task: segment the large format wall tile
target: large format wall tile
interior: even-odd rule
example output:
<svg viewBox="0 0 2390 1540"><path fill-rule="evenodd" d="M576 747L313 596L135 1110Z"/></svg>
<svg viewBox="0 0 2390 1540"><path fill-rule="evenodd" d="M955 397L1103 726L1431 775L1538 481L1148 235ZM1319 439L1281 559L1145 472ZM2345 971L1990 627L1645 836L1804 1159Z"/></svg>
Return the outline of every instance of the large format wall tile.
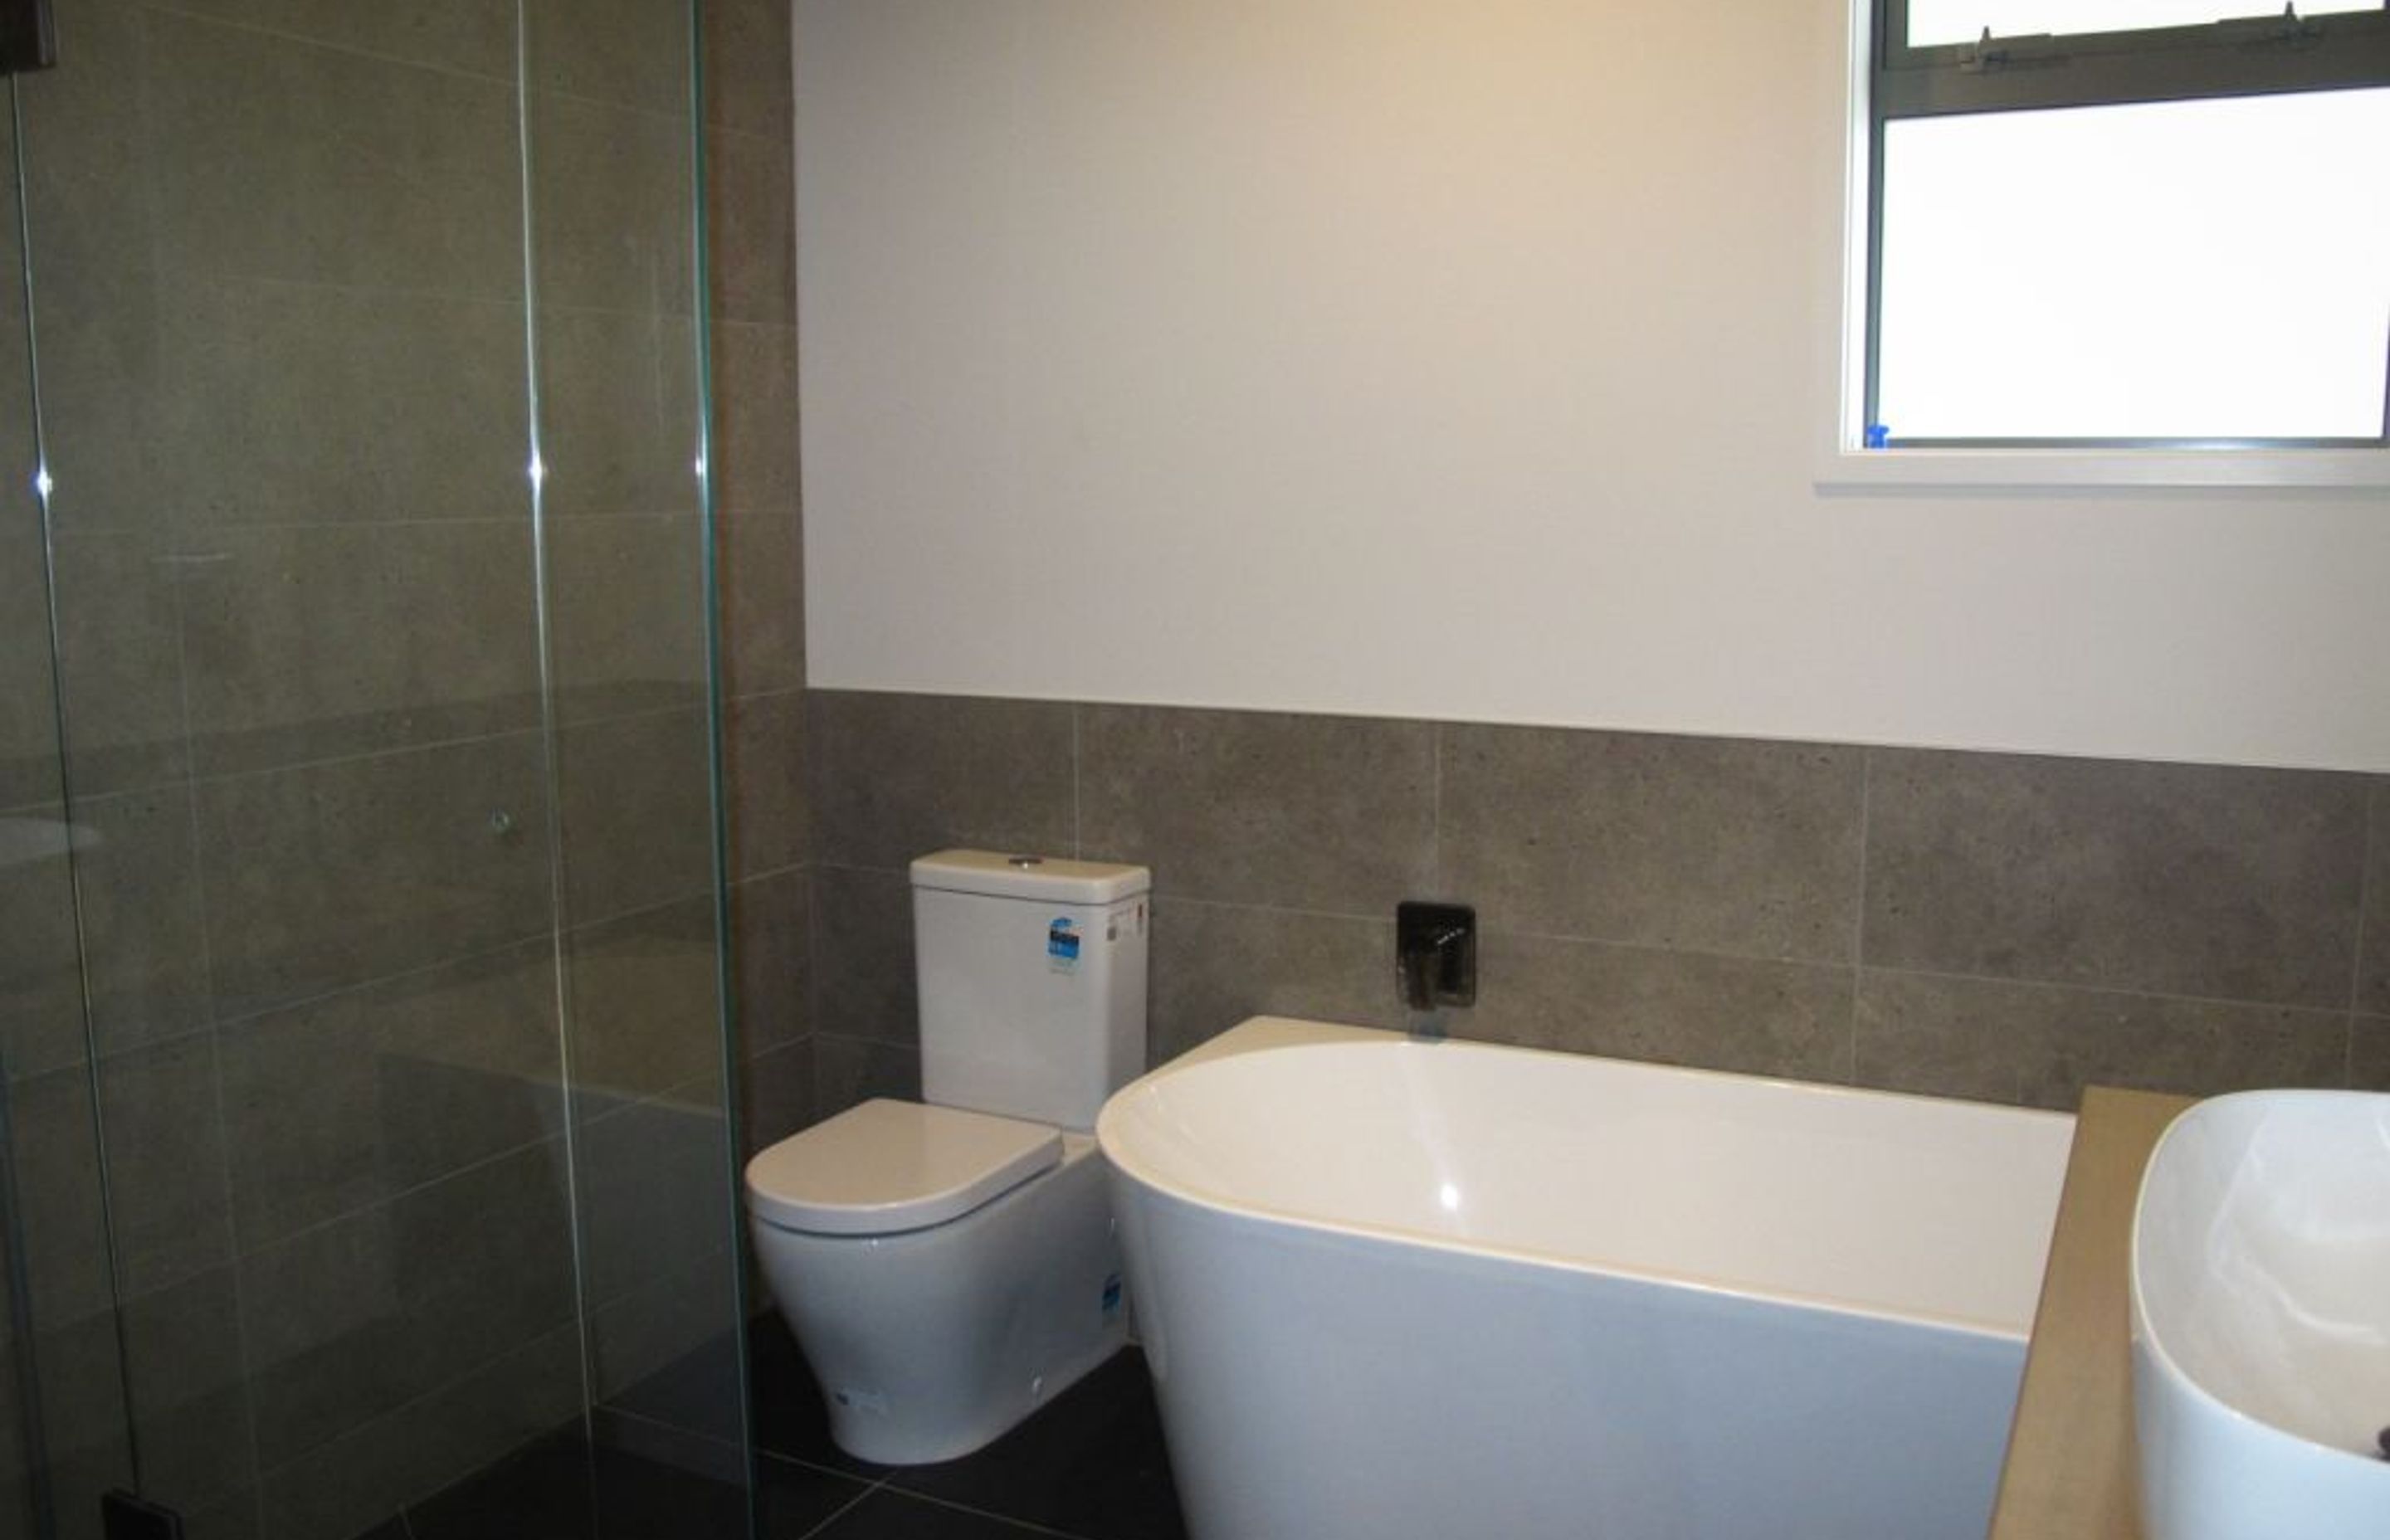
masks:
<svg viewBox="0 0 2390 1540"><path fill-rule="evenodd" d="M739 1079L742 1155L748 1157L811 1124L819 1116L838 1109L818 1106L816 1040L809 1039L788 1046L767 1050L744 1061Z"/></svg>
<svg viewBox="0 0 2390 1540"><path fill-rule="evenodd" d="M1854 953L1858 898L1863 751L1821 745L1455 725L1444 729L1439 839L1446 891L1472 899L1488 925L1537 933L1805 960L1849 961Z"/></svg>
<svg viewBox="0 0 2390 1540"><path fill-rule="evenodd" d="M688 710L569 727L560 735L559 754L567 915L572 925L583 926L652 908L707 891L713 879L708 725L703 712Z"/></svg>
<svg viewBox="0 0 2390 1540"><path fill-rule="evenodd" d="M713 896L705 894L571 932L567 942L571 978L572 1068L577 1105L643 1099L719 1071L722 1051Z"/></svg>
<svg viewBox="0 0 2390 1540"><path fill-rule="evenodd" d="M2343 1012L2131 995L2059 986L1869 971L1863 970L1857 1002L1857 1079L1862 1085L2073 1110L2087 1084L2104 1084L2203 1095L2264 1085L2337 1086L2343 1083L2347 1019Z"/></svg>
<svg viewBox="0 0 2390 1540"><path fill-rule="evenodd" d="M2377 777L2373 784L2371 804L2370 845L2365 889L2365 913L2356 1004L2359 1010L2390 1017L2390 777Z"/></svg>
<svg viewBox="0 0 2390 1540"><path fill-rule="evenodd" d="M54 478L49 507L55 526L62 534L130 533L161 539L188 507L207 505L197 488L219 480L209 468L231 456L230 445L216 445L210 459L188 468L173 465L166 382L176 363L157 274L124 264L121 255L109 263L67 267L45 276L37 305L45 462Z"/></svg>
<svg viewBox="0 0 2390 1540"><path fill-rule="evenodd" d="M536 88L666 115L685 126L691 71L689 18L678 6L647 0L530 0L527 6L529 74Z"/></svg>
<svg viewBox="0 0 2390 1540"><path fill-rule="evenodd" d="M606 1303L658 1283L690 1260L726 1244L736 1217L725 1174L726 1120L718 1072L662 1098L611 1110L582 1126L576 1158L582 1218L581 1243L586 1297L592 1303Z"/></svg>
<svg viewBox="0 0 2390 1540"><path fill-rule="evenodd" d="M810 934L812 902L810 873L793 869L738 883L729 892L738 1056L742 1059L800 1043L811 1034L812 950Z"/></svg>
<svg viewBox="0 0 2390 1540"><path fill-rule="evenodd" d="M0 501L0 809L14 809L54 801L62 795L58 764L58 742L45 576L39 526L14 499ZM6 467L12 474L32 464L32 456L6 453ZM0 452L9 451L9 422L0 418Z"/></svg>
<svg viewBox="0 0 2390 1540"><path fill-rule="evenodd" d="M0 868L0 1058L11 1081L82 1064L86 1053L71 909L63 875L41 882ZM32 917L28 930L8 930L21 915Z"/></svg>
<svg viewBox="0 0 2390 1540"><path fill-rule="evenodd" d="M73 875L62 854L0 865L0 1052L5 1052L7 1076L20 1078L78 1064L85 1059L83 981L75 924ZM12 837L56 841L68 826L65 807L53 802L6 810L0 817Z"/></svg>
<svg viewBox="0 0 2390 1540"><path fill-rule="evenodd" d="M95 386L154 390L157 401L145 445L158 462L147 484L116 494L143 496L193 526L251 522L322 523L363 520L527 520L530 504L528 413L523 364L523 308L518 300L175 274L153 292L154 339L135 339ZM79 400L63 415L68 432L86 430ZM144 380L150 361L131 348L139 340L155 347L154 380ZM119 446L102 441L91 448L113 459ZM60 486L78 472L63 466Z"/></svg>
<svg viewBox="0 0 2390 1540"><path fill-rule="evenodd" d="M1433 728L1422 723L1156 708L1086 707L1081 715L1081 851L1091 858L1141 862L1154 868L1156 892L1167 896L1386 917L1402 898L1424 895L1433 878Z"/></svg>
<svg viewBox="0 0 2390 1540"><path fill-rule="evenodd" d="M702 575L704 527L695 513L660 516L612 516L559 520L550 526L550 649L559 721L573 723L661 710L701 708L705 701L706 629Z"/></svg>
<svg viewBox="0 0 2390 1540"><path fill-rule="evenodd" d="M1485 923L1479 1007L1451 1016L1456 1034L1790 1075L2065 1105L2089 1078L2187 1090L2263 1083L2332 1084L2390 1075L2371 1020L2389 1015L2390 905L2366 904L2359 961L2360 877L2384 892L2385 842L2383 780L2337 775L1446 725L1427 832L1442 894L1478 905ZM1349 754L1354 739L1407 724L1083 704L1077 747L1038 784L1056 789L1076 770L1082 855L1150 861L1157 874L1150 1046L1158 1061L1257 1011L1401 1026L1381 909L1360 907L1352 878L1411 838L1399 810L1345 817L1337 800L1370 797L1321 769L1367 761L1385 778L1388 754ZM867 1077L901 1084L912 1015L901 866L954 777L893 799L856 786L832 754L818 761L823 848L869 849L881 876L819 874L816 941L822 1109L843 1107ZM849 735L906 745L910 762L935 766L967 758L967 735L938 720L954 704L988 714L1060 710L1037 703L816 692L827 718L905 726ZM991 793L971 821L1000 826L1022 807ZM1855 940L1870 985L1856 1024ZM1999 979L2061 987L1998 994Z"/></svg>
<svg viewBox="0 0 2390 1540"><path fill-rule="evenodd" d="M544 753L535 734L230 778L200 788L199 837L218 1009L225 1019L545 934L551 924Z"/></svg>
<svg viewBox="0 0 2390 1540"><path fill-rule="evenodd" d="M7 1097L17 1219L26 1273L24 1299L38 1331L54 1331L107 1313L113 1302L108 1264L104 1201L99 1178L100 1164L88 1072L78 1066L31 1077L4 1087Z"/></svg>
<svg viewBox="0 0 2390 1540"><path fill-rule="evenodd" d="M240 1264L241 1303L251 1367L260 1458L269 1469L459 1379L572 1317L574 1297L562 1149L550 1143L508 1156L243 1257Z"/></svg>
<svg viewBox="0 0 2390 1540"><path fill-rule="evenodd" d="M1399 1029L1407 1024L1394 971L1393 920L1244 907L1163 898L1153 905L1150 947L1148 1064L1158 1066L1252 1016L1267 1014Z"/></svg>
<svg viewBox="0 0 2390 1540"><path fill-rule="evenodd" d="M953 845L1067 854L1073 846L1073 707L1043 702L813 691L807 748L818 860L858 866L904 867L916 856Z"/></svg>
<svg viewBox="0 0 2390 1540"><path fill-rule="evenodd" d="M685 1393L660 1415L720 1442L716 1456L744 1464L739 1367L723 1341L726 1327L739 1315L735 1290L739 1260L726 1233L702 1238L713 1249L664 1256L665 1266L654 1281L594 1307L589 1314L589 1344L595 1396L607 1401L636 1389L647 1378L667 1368L675 1389L691 1384L691 1355L703 1347L719 1368L696 1394ZM726 1471L726 1479L736 1482L741 1476Z"/></svg>
<svg viewBox="0 0 2390 1540"><path fill-rule="evenodd" d="M2390 1091L2390 1018L2358 1014L2351 1021L2348 1069L2349 1084L2358 1090Z"/></svg>
<svg viewBox="0 0 2390 1540"><path fill-rule="evenodd" d="M872 1097L917 1100L921 1097L921 1072L918 1048L912 1046L850 1038L825 1032L815 1039L816 1117L827 1117Z"/></svg>
<svg viewBox="0 0 2390 1540"><path fill-rule="evenodd" d="M108 1184L108 1213L122 1285L129 1296L146 1293L232 1261L233 1241L212 1034L197 1033L106 1059L101 1062L99 1083Z"/></svg>
<svg viewBox="0 0 2390 1540"><path fill-rule="evenodd" d="M68 765L78 800L115 791L147 790L190 774L179 589L188 571L161 533L61 534L55 541L57 659L63 681ZM42 622L50 612L38 587L43 569L38 559L22 574L37 585L24 597L36 634L23 639L38 675L24 682L37 709L46 712L55 700L50 681L51 638ZM35 781L45 776L53 792L59 784L55 760L39 763ZM57 719L45 719L39 730L54 729Z"/></svg>
<svg viewBox="0 0 2390 1540"><path fill-rule="evenodd" d="M77 859L84 974L92 1022L104 1052L180 1033L207 1021L209 1014L202 876L195 859L191 793L180 786L79 801L71 817L90 842Z"/></svg>
<svg viewBox="0 0 2390 1540"><path fill-rule="evenodd" d="M793 146L787 136L767 137L718 129L709 136L708 233L716 258L713 296L714 314L722 319L790 326L796 321L793 232Z"/></svg>
<svg viewBox="0 0 2390 1540"><path fill-rule="evenodd" d="M391 980L218 1029L236 1223L241 1251L252 1251L306 1227L362 1209L499 1154L546 1139L560 1130L561 1097L553 953L545 941Z"/></svg>
<svg viewBox="0 0 2390 1540"><path fill-rule="evenodd" d="M101 1493L132 1482L126 1432L135 1402L127 1399L116 1314L105 1308L58 1328L39 1330L31 1362L56 1483L53 1495L69 1521L96 1519ZM96 1526L68 1531L81 1540L96 1532Z"/></svg>
<svg viewBox="0 0 2390 1540"><path fill-rule="evenodd" d="M2346 1007L2355 946L2367 783L2356 776L1880 750L1872 768L1863 961L1875 966L2294 1005Z"/></svg>
<svg viewBox="0 0 2390 1540"><path fill-rule="evenodd" d="M361 1534L405 1505L420 1499L558 1426L579 1406L583 1389L579 1330L570 1326L529 1337L474 1372L314 1449L307 1457L268 1470L262 1482L265 1540L336 1540Z"/></svg>
<svg viewBox="0 0 2390 1540"><path fill-rule="evenodd" d="M564 308L550 302L538 314L538 347L543 505L549 515L696 513L700 500L697 467L700 427L696 324L690 316L661 313Z"/></svg>
<svg viewBox="0 0 2390 1540"><path fill-rule="evenodd" d="M692 189L688 126L678 118L540 91L532 99L532 135L538 152L533 166L533 256L541 306L589 307L688 317L694 309L689 225Z"/></svg>
<svg viewBox="0 0 2390 1540"><path fill-rule="evenodd" d="M724 637L723 687L732 698L803 691L805 661L803 613L803 558L801 520L793 511L761 510L733 514L719 520L716 533Z"/></svg>
<svg viewBox="0 0 2390 1540"><path fill-rule="evenodd" d="M21 160L27 222L33 234L35 269L45 285L61 275L107 266L134 269L149 263L152 244L147 177L138 173L146 150L142 100L146 88L145 7L122 0L54 7L59 58L72 65L21 78L20 96L37 148ZM42 339L45 377L51 334L45 323Z"/></svg>
<svg viewBox="0 0 2390 1540"><path fill-rule="evenodd" d="M357 6L346 0L173 0L175 9L251 28L278 32L364 53L503 79L513 77L516 47L515 5L509 0L411 0L405 6Z"/></svg>
<svg viewBox="0 0 2390 1540"><path fill-rule="evenodd" d="M704 7L703 68L707 83L706 117L709 123L787 142L792 128L792 7L777 0L710 0Z"/></svg>
<svg viewBox="0 0 2390 1540"><path fill-rule="evenodd" d="M231 1266L221 1266L130 1302L123 1315L124 1362L131 1384L134 1422L142 1455L145 1483L175 1495L176 1506L188 1509L235 1496L252 1485L255 1478L236 1278Z"/></svg>
<svg viewBox="0 0 2390 1540"><path fill-rule="evenodd" d="M797 507L800 494L796 334L791 327L719 321L713 327L715 433L711 468L718 507L732 511Z"/></svg>
<svg viewBox="0 0 2390 1540"><path fill-rule="evenodd" d="M804 699L794 692L735 699L725 711L723 766L729 828L728 873L730 880L739 881L803 864L810 859L805 767L807 715Z"/></svg>
<svg viewBox="0 0 2390 1540"><path fill-rule="evenodd" d="M212 538L210 558L186 581L184 655L196 750L202 775L223 775L436 742L489 737L538 725L540 675L530 532L521 521L227 530ZM476 618L470 627L456 623L460 610Z"/></svg>
<svg viewBox="0 0 2390 1540"><path fill-rule="evenodd" d="M917 987L911 890L907 873L824 866L814 870L813 940L816 1020L820 1029L845 1037L907 1045L916 1042Z"/></svg>
<svg viewBox="0 0 2390 1540"><path fill-rule="evenodd" d="M1814 1081L1846 1079L1849 1060L1852 975L1848 969L1497 933L1482 939L1479 1005L1451 1017L1454 1035L1530 1046Z"/></svg>
<svg viewBox="0 0 2390 1540"><path fill-rule="evenodd" d="M514 297L522 291L520 184L516 101L508 82L424 69L149 8L145 106L148 161L161 262L207 273Z"/></svg>

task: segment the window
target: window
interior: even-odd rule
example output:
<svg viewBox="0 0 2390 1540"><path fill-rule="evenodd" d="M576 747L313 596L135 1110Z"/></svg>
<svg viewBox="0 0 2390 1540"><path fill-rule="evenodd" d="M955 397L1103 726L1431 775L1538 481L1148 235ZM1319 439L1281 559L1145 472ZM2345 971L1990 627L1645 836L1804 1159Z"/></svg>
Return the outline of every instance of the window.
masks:
<svg viewBox="0 0 2390 1540"><path fill-rule="evenodd" d="M2306 12L2235 19L2231 0L1871 0L1866 305L1861 424L1870 448L2379 449L2390 443L2390 9L2346 0L2316 0Z"/></svg>

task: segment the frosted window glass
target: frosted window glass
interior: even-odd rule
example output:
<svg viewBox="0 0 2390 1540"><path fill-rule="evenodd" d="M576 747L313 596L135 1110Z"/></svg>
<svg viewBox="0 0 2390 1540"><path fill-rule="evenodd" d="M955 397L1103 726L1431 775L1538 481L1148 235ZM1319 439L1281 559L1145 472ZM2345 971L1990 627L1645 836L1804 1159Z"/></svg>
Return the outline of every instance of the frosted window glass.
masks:
<svg viewBox="0 0 2390 1540"><path fill-rule="evenodd" d="M1877 420L1895 438L2379 438L2384 430L2385 371L2390 371L2390 89L1901 120L1885 124Z"/></svg>
<svg viewBox="0 0 2390 1540"><path fill-rule="evenodd" d="M1909 0L1908 38L1911 45L1977 42L1987 27L1996 37L2129 31L2208 23L2223 19L2281 16L2282 6L2257 0ZM2295 7L2300 17L2381 10L2379 0L2306 0Z"/></svg>

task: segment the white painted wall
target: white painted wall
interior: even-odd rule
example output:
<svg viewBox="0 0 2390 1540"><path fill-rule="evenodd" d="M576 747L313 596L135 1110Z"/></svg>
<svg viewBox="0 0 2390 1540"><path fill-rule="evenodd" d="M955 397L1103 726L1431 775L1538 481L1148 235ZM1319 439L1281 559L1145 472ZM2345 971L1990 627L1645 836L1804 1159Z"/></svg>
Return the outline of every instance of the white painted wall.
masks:
<svg viewBox="0 0 2390 1540"><path fill-rule="evenodd" d="M1252 707L2390 770L2390 505L2375 494L1820 494L1812 483L1839 363L1844 0L1661 6L1625 0L798 0L799 242L809 660L816 686Z"/></svg>

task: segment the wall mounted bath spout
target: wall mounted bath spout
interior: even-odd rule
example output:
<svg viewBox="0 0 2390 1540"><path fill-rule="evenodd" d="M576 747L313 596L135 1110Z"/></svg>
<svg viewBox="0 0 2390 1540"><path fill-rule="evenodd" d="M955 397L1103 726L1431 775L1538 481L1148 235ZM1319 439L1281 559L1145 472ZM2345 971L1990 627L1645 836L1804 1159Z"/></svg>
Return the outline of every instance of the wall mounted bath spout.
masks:
<svg viewBox="0 0 2390 1540"><path fill-rule="evenodd" d="M1468 905L1407 901L1398 905L1396 919L1396 969L1398 985L1407 1007L1416 1012L1432 1011L1441 1007L1466 1007L1473 1004L1476 980L1476 925L1473 908Z"/></svg>

